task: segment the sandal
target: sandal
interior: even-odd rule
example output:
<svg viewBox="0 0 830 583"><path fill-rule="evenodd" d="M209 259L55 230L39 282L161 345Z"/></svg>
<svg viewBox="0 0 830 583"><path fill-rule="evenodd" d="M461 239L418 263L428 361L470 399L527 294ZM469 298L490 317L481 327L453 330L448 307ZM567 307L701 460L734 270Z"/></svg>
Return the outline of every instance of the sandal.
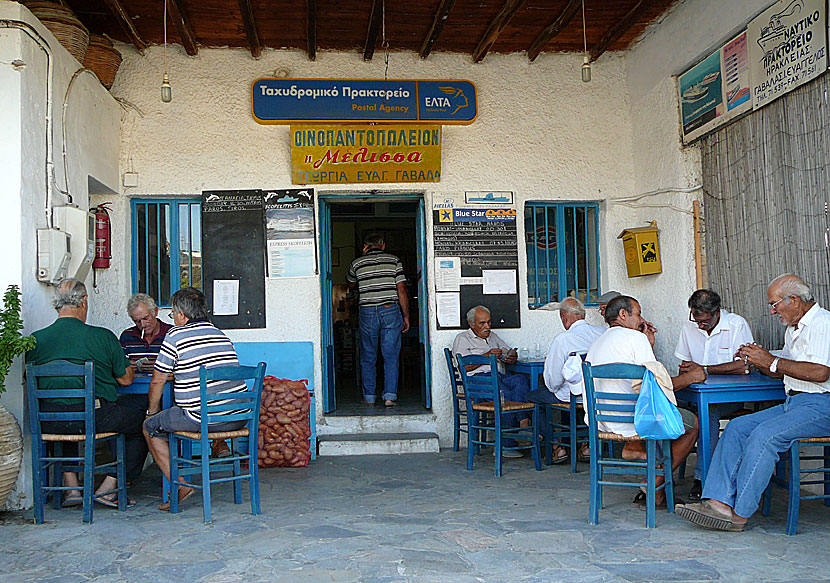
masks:
<svg viewBox="0 0 830 583"><path fill-rule="evenodd" d="M61 506L64 508L74 507L79 506L83 504L83 500L82 496L65 496L62 502Z"/></svg>
<svg viewBox="0 0 830 583"><path fill-rule="evenodd" d="M633 505L644 511L646 510L646 492L639 491L632 502ZM675 496L674 500L675 506L685 504L685 502L682 498ZM664 498L661 503L656 504L656 508L667 508L666 498Z"/></svg>
<svg viewBox="0 0 830 583"><path fill-rule="evenodd" d="M569 458L568 451L564 448L558 445L558 448L553 451L558 452L556 456L552 458L552 464L561 464L567 462Z"/></svg>
<svg viewBox="0 0 830 583"><path fill-rule="evenodd" d="M577 461L582 462L590 462L590 450L586 443L579 450L577 457Z"/></svg>
<svg viewBox="0 0 830 583"><path fill-rule="evenodd" d="M93 500L94 502L110 508L118 509L118 498L117 494L110 498L106 495L99 497L94 497ZM127 509L136 505L136 500L129 498L127 500Z"/></svg>
<svg viewBox="0 0 830 583"><path fill-rule="evenodd" d="M178 496L178 503L180 504L190 497L196 492L196 488L190 488L185 492L179 491ZM159 510L164 511L170 511L170 502L169 500L166 502L164 502L158 506Z"/></svg>

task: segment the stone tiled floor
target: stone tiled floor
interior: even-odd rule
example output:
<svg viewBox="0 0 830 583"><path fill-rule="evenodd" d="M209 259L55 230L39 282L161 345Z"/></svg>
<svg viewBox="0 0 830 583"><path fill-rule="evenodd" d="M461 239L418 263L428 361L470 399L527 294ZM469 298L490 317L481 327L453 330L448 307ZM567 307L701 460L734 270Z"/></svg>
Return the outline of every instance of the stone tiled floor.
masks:
<svg viewBox="0 0 830 583"><path fill-rule="evenodd" d="M830 580L830 510L816 502L804 502L798 536L784 535L785 496L779 491L770 518L754 517L745 533L715 533L695 528L678 517L660 512L657 529L645 529L643 513L629 504L634 492L627 488L608 488L599 526L587 525L587 470L572 477L565 466L548 467L536 473L529 459L507 460L503 478L492 477L492 456L481 456L473 473L465 470L465 452L435 454L321 458L307 468L263 470L261 483L263 515L252 517L249 505L233 506L229 486L214 489L214 524L203 525L200 500L190 498L179 515L158 512L157 471L149 470L131 493L139 504L123 514L98 506L93 525L81 525L80 509L47 510L47 524L31 525L31 513L0 513L0 579L3 583L150 582L156 583L295 582L425 582L655 582L702 581L807 583ZM688 479L680 484L681 495L689 489Z"/></svg>

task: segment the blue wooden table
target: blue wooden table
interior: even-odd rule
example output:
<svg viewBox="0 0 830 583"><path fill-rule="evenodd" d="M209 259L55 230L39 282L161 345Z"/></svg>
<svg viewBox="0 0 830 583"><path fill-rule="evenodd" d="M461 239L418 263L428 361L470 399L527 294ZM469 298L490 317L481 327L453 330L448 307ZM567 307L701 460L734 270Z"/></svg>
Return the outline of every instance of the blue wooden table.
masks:
<svg viewBox="0 0 830 583"><path fill-rule="evenodd" d="M136 373L133 382L127 386L117 386L117 393L120 395L148 395L150 382L152 378L152 374L144 373ZM173 402L172 389L172 376L165 384L162 396L162 410L171 407ZM163 502L167 501L169 488L167 479L163 476L162 491Z"/></svg>
<svg viewBox="0 0 830 583"><path fill-rule="evenodd" d="M505 364L505 368L508 372L520 374L525 374L529 376L530 386L530 390L533 391L537 390L539 386L539 377L544 371L544 359L533 359L531 360L518 360L512 364Z"/></svg>
<svg viewBox="0 0 830 583"><path fill-rule="evenodd" d="M782 380L773 378L755 372L748 375L710 375L704 383L698 383L676 392L677 401L684 401L696 404L698 413L700 429L697 452L700 459L701 481L705 484L711 459L709 436L709 405L720 403L737 403L784 400L786 396Z"/></svg>

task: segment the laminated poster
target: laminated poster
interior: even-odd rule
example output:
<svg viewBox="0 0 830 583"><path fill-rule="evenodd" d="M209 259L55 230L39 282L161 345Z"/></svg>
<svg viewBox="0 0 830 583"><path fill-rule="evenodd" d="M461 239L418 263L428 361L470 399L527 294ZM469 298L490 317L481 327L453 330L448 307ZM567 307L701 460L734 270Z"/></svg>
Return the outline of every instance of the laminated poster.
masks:
<svg viewBox="0 0 830 583"><path fill-rule="evenodd" d="M313 205L313 189L285 189L263 191L266 219L267 263L269 278L299 277L313 277L317 272L314 210Z"/></svg>

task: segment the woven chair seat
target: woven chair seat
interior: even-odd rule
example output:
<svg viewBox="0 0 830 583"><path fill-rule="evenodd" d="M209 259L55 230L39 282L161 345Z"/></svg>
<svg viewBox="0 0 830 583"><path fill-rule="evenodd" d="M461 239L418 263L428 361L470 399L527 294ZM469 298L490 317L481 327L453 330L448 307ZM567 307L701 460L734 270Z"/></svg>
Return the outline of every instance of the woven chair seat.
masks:
<svg viewBox="0 0 830 583"><path fill-rule="evenodd" d="M249 431L247 427L236 431L214 432L208 432L208 439L224 439L241 437L245 437L249 436ZM201 433L197 432L185 432L179 431L174 433L177 435L192 439L201 439Z"/></svg>
<svg viewBox="0 0 830 583"><path fill-rule="evenodd" d="M548 403L547 405L554 408L560 409L566 411L570 411L570 404L566 403ZM577 409L582 409L583 407L582 403L577 403L576 405Z"/></svg>
<svg viewBox="0 0 830 583"><path fill-rule="evenodd" d="M505 401L501 408L503 412L506 411L533 410L534 407L534 403L521 402ZM477 411L488 412L495 412L495 407L493 402L485 402L481 403L473 404L473 409Z"/></svg>
<svg viewBox="0 0 830 583"><path fill-rule="evenodd" d="M44 441L59 442L80 442L85 441L86 438L84 434L41 434L41 439ZM115 432L108 432L106 433L96 433L94 437L97 439L110 438L119 434Z"/></svg>
<svg viewBox="0 0 830 583"><path fill-rule="evenodd" d="M455 397L460 399L464 399L465 397L464 393L463 392L461 393L457 393L456 392Z"/></svg>
<svg viewBox="0 0 830 583"><path fill-rule="evenodd" d="M602 432L598 432L599 439L610 440L624 442L637 441L641 441L643 438L638 435L630 436L623 436L619 434L614 433Z"/></svg>
<svg viewBox="0 0 830 583"><path fill-rule="evenodd" d="M723 416L723 419L731 420L742 416L754 413L755 411L749 409L743 408Z"/></svg>
<svg viewBox="0 0 830 583"><path fill-rule="evenodd" d="M825 436L827 437L820 437L806 438L797 440L801 443L813 443L830 442L830 436Z"/></svg>

